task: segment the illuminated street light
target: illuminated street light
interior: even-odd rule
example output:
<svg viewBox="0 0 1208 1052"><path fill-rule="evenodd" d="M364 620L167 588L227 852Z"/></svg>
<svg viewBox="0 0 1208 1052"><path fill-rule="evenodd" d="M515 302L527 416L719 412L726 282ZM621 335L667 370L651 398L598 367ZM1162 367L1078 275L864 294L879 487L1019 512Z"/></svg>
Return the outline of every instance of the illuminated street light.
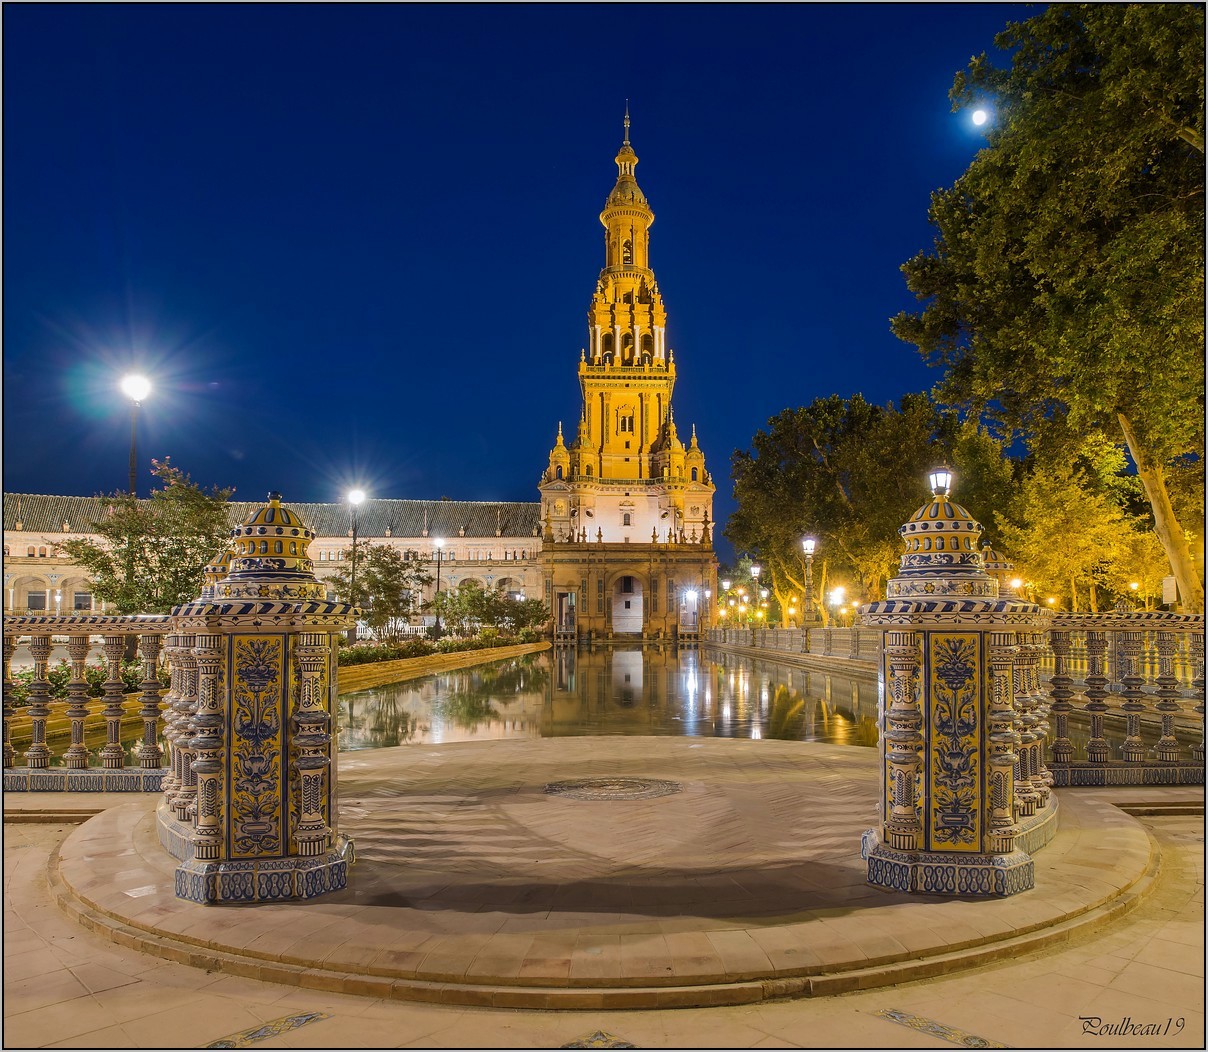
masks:
<svg viewBox="0 0 1208 1052"><path fill-rule="evenodd" d="M951 489L953 474L951 469L945 466L934 469L928 473L928 479L934 496L948 496Z"/></svg>
<svg viewBox="0 0 1208 1052"><path fill-rule="evenodd" d="M803 605L803 623L809 625L815 622L817 618L813 596L812 571L812 564L816 549L816 540L812 537L805 537L802 541L802 546L806 559L806 572Z"/></svg>
<svg viewBox="0 0 1208 1052"><path fill-rule="evenodd" d="M433 543L435 551L437 568L434 597L439 602L438 598L440 590L440 578L443 547L445 542L443 538L438 537L433 539ZM434 630L434 639L440 640L441 630L439 610L439 605L437 605L436 610Z"/></svg>
<svg viewBox="0 0 1208 1052"><path fill-rule="evenodd" d="M358 507L367 497L362 489L354 489L349 491L346 498L350 506L352 541L352 547L350 581L350 602L356 607L356 581L358 518ZM349 630L349 643L355 643L357 639L357 625L354 618L354 624Z"/></svg>
<svg viewBox="0 0 1208 1052"><path fill-rule="evenodd" d="M129 474L129 492L131 496L137 496L137 458L136 445L138 410L142 402L151 392L151 382L140 374L127 374L120 382L120 389L131 401L131 432Z"/></svg>

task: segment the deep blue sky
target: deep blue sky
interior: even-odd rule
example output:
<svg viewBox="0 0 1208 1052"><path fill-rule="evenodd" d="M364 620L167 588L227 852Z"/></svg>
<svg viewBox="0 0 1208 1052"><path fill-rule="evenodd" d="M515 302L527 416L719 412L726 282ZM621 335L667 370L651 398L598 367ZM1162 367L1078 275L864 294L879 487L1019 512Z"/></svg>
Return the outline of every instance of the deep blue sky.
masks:
<svg viewBox="0 0 1208 1052"><path fill-rule="evenodd" d="M157 384L140 421L140 493L149 491L149 457L168 455L200 483L234 485L242 500L279 488L288 501L337 501L353 482L380 497L532 500L560 419L573 431L580 403L576 369L603 247L598 214L613 183L625 99L629 98L638 179L656 214L651 247L680 373L673 406L683 435L694 421L717 487L716 519L732 511L729 459L773 413L833 393L884 402L930 386L937 377L889 332L887 318L913 303L898 267L933 239L926 217L929 193L959 176L981 139L946 100L954 76L1008 21L1029 15L1021 5L44 5L3 6L4 489L86 495L127 486L130 417L115 382L126 369L142 368Z"/></svg>

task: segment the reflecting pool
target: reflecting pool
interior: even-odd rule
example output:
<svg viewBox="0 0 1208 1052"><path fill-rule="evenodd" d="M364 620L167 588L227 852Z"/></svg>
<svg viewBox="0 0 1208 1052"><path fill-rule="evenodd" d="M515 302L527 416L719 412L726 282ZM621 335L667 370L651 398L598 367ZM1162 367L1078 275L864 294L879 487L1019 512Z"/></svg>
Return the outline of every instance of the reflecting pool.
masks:
<svg viewBox="0 0 1208 1052"><path fill-rule="evenodd" d="M340 696L340 750L492 739L633 734L786 739L872 747L877 744L877 687L875 677L846 677L703 648L601 647L590 649L561 648Z"/></svg>

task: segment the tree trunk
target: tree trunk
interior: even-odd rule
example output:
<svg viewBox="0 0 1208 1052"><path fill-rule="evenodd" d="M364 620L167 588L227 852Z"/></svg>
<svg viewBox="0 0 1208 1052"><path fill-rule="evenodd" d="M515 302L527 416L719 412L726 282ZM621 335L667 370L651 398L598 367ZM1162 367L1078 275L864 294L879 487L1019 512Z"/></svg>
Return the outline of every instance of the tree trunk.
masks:
<svg viewBox="0 0 1208 1052"><path fill-rule="evenodd" d="M1098 613L1097 596L1097 591L1095 582L1092 578L1089 584L1089 599L1090 611L1093 613Z"/></svg>
<svg viewBox="0 0 1208 1052"><path fill-rule="evenodd" d="M1197 574L1185 533L1174 512L1166 485L1164 469L1141 444L1131 421L1122 413L1118 413L1118 420L1154 515L1154 530L1165 551L1186 609L1193 613L1204 613L1204 587Z"/></svg>
<svg viewBox="0 0 1208 1052"><path fill-rule="evenodd" d="M1076 582L1074 578L1070 578L1071 598L1071 612L1078 612L1078 596L1076 588Z"/></svg>

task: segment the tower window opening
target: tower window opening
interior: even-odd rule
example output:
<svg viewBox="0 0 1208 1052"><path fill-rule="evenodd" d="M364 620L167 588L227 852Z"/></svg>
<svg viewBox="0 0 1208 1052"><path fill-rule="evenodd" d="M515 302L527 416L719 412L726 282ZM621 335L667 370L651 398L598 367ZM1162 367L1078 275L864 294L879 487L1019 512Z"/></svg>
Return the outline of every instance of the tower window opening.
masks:
<svg viewBox="0 0 1208 1052"><path fill-rule="evenodd" d="M625 239L622 246L622 260L623 264L633 264L633 248L631 239Z"/></svg>
<svg viewBox="0 0 1208 1052"><path fill-rule="evenodd" d="M631 513L625 512L622 517L623 518L622 525L625 526L632 526L631 517Z"/></svg>
<svg viewBox="0 0 1208 1052"><path fill-rule="evenodd" d="M629 434L634 434L634 415L632 411L618 415L618 433Z"/></svg>
<svg viewBox="0 0 1208 1052"><path fill-rule="evenodd" d="M696 482L698 481L698 470L695 466L691 470L691 481Z"/></svg>
<svg viewBox="0 0 1208 1052"><path fill-rule="evenodd" d="M557 465L555 471L555 478L559 480L563 478L563 468L561 465Z"/></svg>

